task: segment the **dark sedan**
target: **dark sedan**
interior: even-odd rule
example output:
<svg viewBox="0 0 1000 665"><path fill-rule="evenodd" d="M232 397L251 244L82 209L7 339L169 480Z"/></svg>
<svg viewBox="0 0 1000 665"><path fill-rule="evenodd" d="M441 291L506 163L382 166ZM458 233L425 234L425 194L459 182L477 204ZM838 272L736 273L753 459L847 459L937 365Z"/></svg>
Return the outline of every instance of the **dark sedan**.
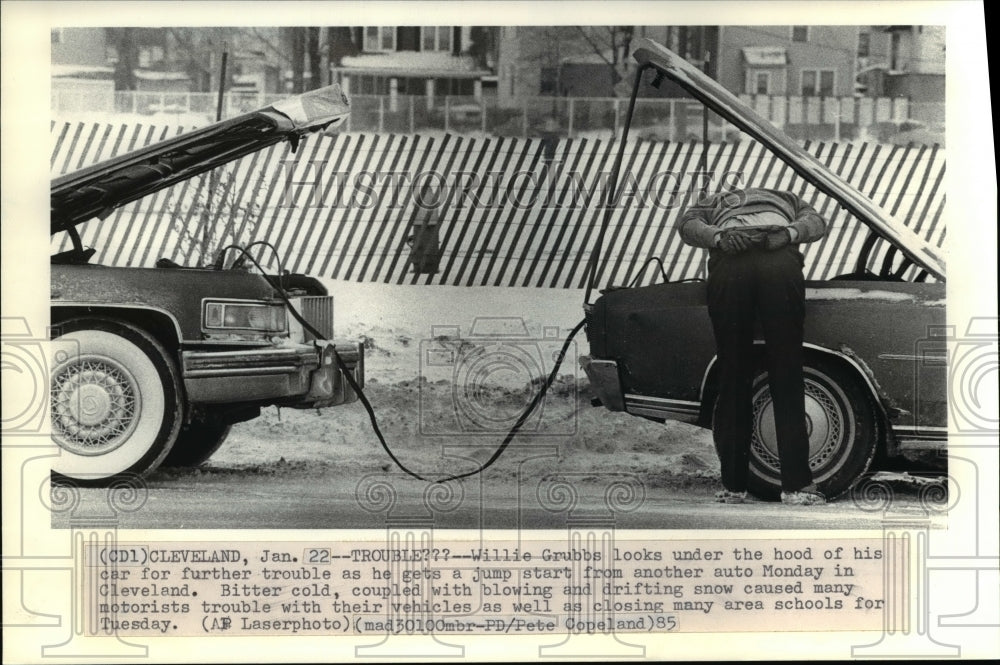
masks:
<svg viewBox="0 0 1000 665"><path fill-rule="evenodd" d="M829 280L808 282L805 330L805 392L811 468L819 489L830 498L847 492L869 468L874 459L891 458L912 451L942 451L946 445L945 264L939 252L879 208L713 80L675 54L653 42L643 39L634 53L640 67L672 81L766 147L816 189L830 197L868 228L869 235L853 268ZM689 281L608 290L585 309L591 354L582 361L597 399L607 408L657 420L676 419L711 428L717 387L714 337L707 311L705 282ZM755 345L759 370L754 381L751 492L763 497L774 497L781 491L773 411L763 359L763 341ZM879 270L870 270L872 253L878 247L885 257Z"/></svg>

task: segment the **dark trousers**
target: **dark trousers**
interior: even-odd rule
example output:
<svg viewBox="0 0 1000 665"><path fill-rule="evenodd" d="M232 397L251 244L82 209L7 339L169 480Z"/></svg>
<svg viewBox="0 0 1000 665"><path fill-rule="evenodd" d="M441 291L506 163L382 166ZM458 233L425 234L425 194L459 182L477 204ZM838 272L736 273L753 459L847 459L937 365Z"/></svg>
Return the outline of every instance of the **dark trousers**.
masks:
<svg viewBox="0 0 1000 665"><path fill-rule="evenodd" d="M716 341L719 372L719 393L715 408L713 435L721 466L722 482L727 490L741 492L747 489L753 423L752 384L756 369L753 348L755 318L760 320L766 346L768 380L773 403L783 491L797 491L813 482L808 460L808 438L805 419L803 365L804 281L801 256L795 248L787 247L776 251L753 249L734 256L713 252L709 263L708 306Z"/></svg>

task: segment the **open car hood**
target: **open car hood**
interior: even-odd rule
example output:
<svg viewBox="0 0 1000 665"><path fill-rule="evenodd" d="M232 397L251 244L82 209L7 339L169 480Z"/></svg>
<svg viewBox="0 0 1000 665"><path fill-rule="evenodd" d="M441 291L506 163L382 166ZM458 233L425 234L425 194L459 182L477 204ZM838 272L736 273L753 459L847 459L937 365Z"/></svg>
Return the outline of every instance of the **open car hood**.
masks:
<svg viewBox="0 0 1000 665"><path fill-rule="evenodd" d="M939 249L929 244L903 224L893 218L847 182L831 172L823 164L714 80L670 50L649 39L640 39L632 55L639 64L651 66L676 83L712 110L766 146L793 169L797 174L821 191L834 198L878 235L886 240L928 273L943 281L945 277L945 261Z"/></svg>
<svg viewBox="0 0 1000 665"><path fill-rule="evenodd" d="M295 149L301 136L341 123L350 113L349 102L338 85L332 85L274 103L262 109L204 127L56 178L51 182L51 233L64 231L93 218L105 218L116 208L248 154L289 139Z"/></svg>

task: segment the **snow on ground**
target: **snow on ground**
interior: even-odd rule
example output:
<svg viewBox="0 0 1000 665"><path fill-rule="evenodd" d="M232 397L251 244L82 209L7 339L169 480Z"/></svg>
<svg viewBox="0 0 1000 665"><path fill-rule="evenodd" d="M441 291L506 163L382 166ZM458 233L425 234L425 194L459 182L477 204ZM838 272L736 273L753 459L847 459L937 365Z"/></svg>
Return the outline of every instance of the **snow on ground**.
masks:
<svg viewBox="0 0 1000 665"><path fill-rule="evenodd" d="M532 351L559 347L568 333L583 317L583 291L563 289L393 285L323 280L334 300L335 333L337 338L365 340L369 352L366 358L368 375L382 383L414 379L422 374L430 380L443 378L433 357L420 353L421 349L432 350L444 337L451 341L460 339L497 348L500 341ZM583 377L574 356L589 352L583 331L577 337L559 373Z"/></svg>
<svg viewBox="0 0 1000 665"><path fill-rule="evenodd" d="M552 352L558 349L570 329L582 319L582 291L551 289L390 285L326 280L326 286L335 299L334 325L337 338L363 340L366 350L366 391L390 447L407 465L436 477L448 471L469 470L489 457L535 392L540 375L547 373ZM576 358L589 350L582 330L542 405L491 472L510 478L518 472L520 462L537 451L551 451L531 463L539 473L572 472L584 479L610 473L632 473L651 487L689 483L714 483L719 471L709 431L679 423L658 423L592 406L590 388ZM331 467L352 474L395 469L382 450L360 402L319 411L266 408L259 419L235 426L230 438L209 462L209 467L280 468L287 463L320 470Z"/></svg>

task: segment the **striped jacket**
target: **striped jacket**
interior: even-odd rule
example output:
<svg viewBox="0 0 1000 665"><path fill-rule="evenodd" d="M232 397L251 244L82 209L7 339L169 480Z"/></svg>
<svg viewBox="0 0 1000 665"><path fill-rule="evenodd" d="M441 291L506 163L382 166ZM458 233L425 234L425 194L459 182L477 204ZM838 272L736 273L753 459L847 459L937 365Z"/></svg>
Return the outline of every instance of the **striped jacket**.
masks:
<svg viewBox="0 0 1000 665"><path fill-rule="evenodd" d="M678 224L678 230L685 243L696 247L711 248L715 247L715 236L725 221L735 216L765 211L777 212L789 221L789 227L795 230L795 243L807 243L822 238L826 231L826 223L813 207L791 192L756 188L734 191L720 192L694 204L685 211Z"/></svg>

